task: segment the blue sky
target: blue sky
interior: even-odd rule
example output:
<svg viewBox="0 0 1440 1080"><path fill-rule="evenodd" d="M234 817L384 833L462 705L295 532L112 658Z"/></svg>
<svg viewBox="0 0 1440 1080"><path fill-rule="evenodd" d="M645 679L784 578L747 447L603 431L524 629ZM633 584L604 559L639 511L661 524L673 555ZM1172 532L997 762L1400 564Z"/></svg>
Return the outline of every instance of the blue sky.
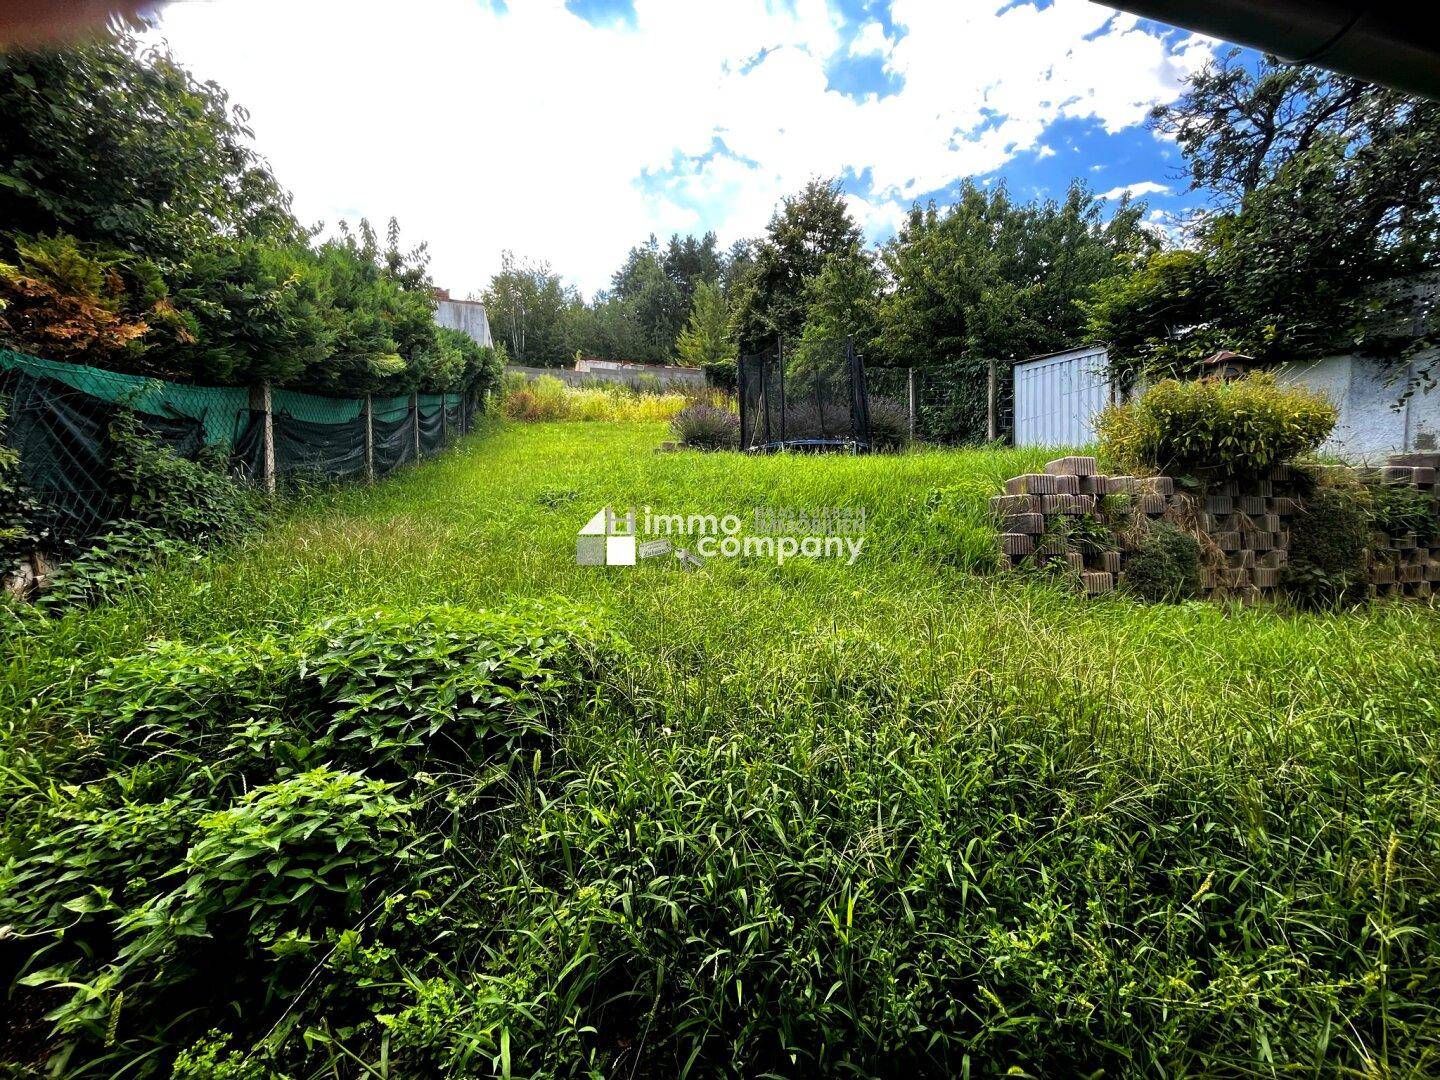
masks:
<svg viewBox="0 0 1440 1080"><path fill-rule="evenodd" d="M716 231L724 243L761 231L777 199L814 176L839 176L870 239L882 242L914 201L944 200L965 179L1006 184L1018 198L1059 197L1077 176L1101 194L1138 190L1158 215L1183 211L1201 199L1186 188L1177 151L1144 126L1148 109L1177 97L1184 80L1221 45L1082 0L416 0L401 19L381 0L293 4L279 0L218 0L168 7L161 30L182 60L226 86L251 112L257 140L308 221L398 215L407 235L430 241L435 279L459 295L483 288L505 249L548 261L588 294L604 284L629 247L651 233Z"/></svg>

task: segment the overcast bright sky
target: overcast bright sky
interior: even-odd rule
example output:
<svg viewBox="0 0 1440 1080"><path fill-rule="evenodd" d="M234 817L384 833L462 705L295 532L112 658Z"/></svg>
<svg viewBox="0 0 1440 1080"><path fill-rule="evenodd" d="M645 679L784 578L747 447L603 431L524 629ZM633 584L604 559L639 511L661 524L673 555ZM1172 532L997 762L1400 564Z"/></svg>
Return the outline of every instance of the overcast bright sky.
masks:
<svg viewBox="0 0 1440 1080"><path fill-rule="evenodd" d="M174 3L163 11L161 32L198 76L217 80L251 113L257 140L306 221L399 217L405 238L429 240L434 280L460 297L485 286L504 248L547 260L588 295L604 285L629 248L649 235L715 230L723 243L761 232L776 201L814 175L840 177L871 240L885 239L914 200L943 196L965 177L1007 182L1016 196L1061 195L1072 177L1084 177L1098 193L1142 193L1157 212L1179 210L1197 199L1177 177L1179 154L1144 128L1150 106L1175 99L1184 77L1207 61L1214 42L1081 0L793 0L494 0L336 0L215 0Z"/></svg>

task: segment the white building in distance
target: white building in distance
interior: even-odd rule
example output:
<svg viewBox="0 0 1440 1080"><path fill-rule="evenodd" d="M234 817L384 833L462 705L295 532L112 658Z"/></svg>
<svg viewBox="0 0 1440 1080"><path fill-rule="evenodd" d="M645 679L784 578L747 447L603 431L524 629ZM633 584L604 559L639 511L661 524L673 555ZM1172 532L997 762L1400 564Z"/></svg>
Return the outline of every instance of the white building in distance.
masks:
<svg viewBox="0 0 1440 1080"><path fill-rule="evenodd" d="M435 293L437 302L434 317L435 324L462 331L479 345L489 347L494 344L484 305L480 300L458 300L450 297L448 290L436 288Z"/></svg>

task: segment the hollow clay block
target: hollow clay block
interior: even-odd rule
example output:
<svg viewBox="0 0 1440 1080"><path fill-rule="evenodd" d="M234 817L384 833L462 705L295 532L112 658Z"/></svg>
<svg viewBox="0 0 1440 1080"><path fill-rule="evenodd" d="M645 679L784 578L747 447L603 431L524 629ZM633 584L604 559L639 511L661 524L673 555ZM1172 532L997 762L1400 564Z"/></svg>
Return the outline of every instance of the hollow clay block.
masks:
<svg viewBox="0 0 1440 1080"><path fill-rule="evenodd" d="M1095 457L1081 456L1071 456L1050 461L1043 467L1046 474L1057 475L1089 476L1095 474L1098 468Z"/></svg>
<svg viewBox="0 0 1440 1080"><path fill-rule="evenodd" d="M1026 494L1039 495L1056 493L1055 478L1044 474L1024 474L1005 481L1005 494Z"/></svg>

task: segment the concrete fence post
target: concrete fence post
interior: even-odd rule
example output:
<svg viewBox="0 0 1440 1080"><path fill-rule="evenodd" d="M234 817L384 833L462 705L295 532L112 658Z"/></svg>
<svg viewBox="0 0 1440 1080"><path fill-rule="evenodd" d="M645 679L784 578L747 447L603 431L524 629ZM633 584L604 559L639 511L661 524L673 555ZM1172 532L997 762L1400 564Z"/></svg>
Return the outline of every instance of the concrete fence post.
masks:
<svg viewBox="0 0 1440 1080"><path fill-rule="evenodd" d="M911 366L907 371L908 415L908 427L909 437L913 440L916 434L917 420L917 391L915 369Z"/></svg>
<svg viewBox="0 0 1440 1080"><path fill-rule="evenodd" d="M271 404L271 388L267 382L250 387L250 411L262 413L260 479L265 491L272 493L276 490L276 467L273 416Z"/></svg>
<svg viewBox="0 0 1440 1080"><path fill-rule="evenodd" d="M998 363L993 359L988 362L987 379L987 439L992 442L999 438L998 395Z"/></svg>
<svg viewBox="0 0 1440 1080"><path fill-rule="evenodd" d="M419 418L418 390L410 395L409 409L412 428L414 459L418 462L421 456L421 448Z"/></svg>
<svg viewBox="0 0 1440 1080"><path fill-rule="evenodd" d="M365 436L364 445L364 461L366 482L373 482L375 478L374 463L373 401L371 394L366 394L364 401Z"/></svg>

